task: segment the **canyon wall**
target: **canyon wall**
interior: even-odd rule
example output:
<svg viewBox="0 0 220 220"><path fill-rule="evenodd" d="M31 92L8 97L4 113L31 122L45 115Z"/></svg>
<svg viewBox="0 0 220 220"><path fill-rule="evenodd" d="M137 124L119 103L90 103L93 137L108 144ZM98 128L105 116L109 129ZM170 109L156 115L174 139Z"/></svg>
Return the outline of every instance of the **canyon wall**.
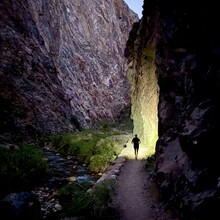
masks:
<svg viewBox="0 0 220 220"><path fill-rule="evenodd" d="M132 107L133 117L138 121L134 128L137 132L142 130L138 125L157 123L152 119L157 111L158 120L157 129L158 139L155 146L155 156L156 162L153 174L157 183L161 200L181 219L193 220L212 219L219 219L220 195L220 171L218 135L220 120L220 103L218 95L220 91L220 34L218 30L220 18L217 5L212 2L205 2L196 4L191 1L157 0L159 1L144 1L144 10L142 20L135 24L129 38L125 52L129 64L129 68L132 84ZM158 105L150 115L150 108L154 105L148 101L154 94L153 90L158 91ZM148 136L150 131L143 130L143 136ZM135 111L140 108L146 111ZM157 99L155 95L155 104Z"/></svg>
<svg viewBox="0 0 220 220"><path fill-rule="evenodd" d="M1 121L0 135L14 137L34 135L66 132L93 126L97 122L103 120L115 120L130 106L129 85L126 75L127 65L124 55L124 50L128 35L134 22L138 21L138 16L130 10L123 0L100 1L96 0L65 0L61 1L57 0L4 0L0 2L1 18L0 24L1 32L0 95L1 109L0 113Z"/></svg>

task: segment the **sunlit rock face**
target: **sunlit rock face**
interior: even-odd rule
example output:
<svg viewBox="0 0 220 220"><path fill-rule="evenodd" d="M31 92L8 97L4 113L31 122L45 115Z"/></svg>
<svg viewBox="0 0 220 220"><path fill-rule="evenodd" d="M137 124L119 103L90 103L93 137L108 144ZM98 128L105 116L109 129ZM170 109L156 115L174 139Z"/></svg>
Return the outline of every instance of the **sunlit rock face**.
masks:
<svg viewBox="0 0 220 220"><path fill-rule="evenodd" d="M158 129L158 118L157 114L158 96L158 88L157 81L155 73L154 56L151 49L149 47L145 52L145 57L142 59L140 68L134 68L138 63L134 62L129 63L128 77L129 77L131 85L131 99L132 103L131 112L131 117L133 120L133 133L138 135L141 140L141 148L147 148L147 152L150 154L154 154L155 145L158 137L157 133ZM136 70L140 74L138 78L136 75Z"/></svg>
<svg viewBox="0 0 220 220"><path fill-rule="evenodd" d="M53 0L18 0L14 1L2 0L1 5L1 65L1 90L0 94L1 104L1 132L15 135L32 133L54 133L70 131L82 127L88 127L98 120L107 119L115 120L130 105L128 81L126 75L127 64L124 55L124 49L132 24L138 20L138 16L130 10L123 0L102 1L94 0L65 0L61 1Z"/></svg>
<svg viewBox="0 0 220 220"><path fill-rule="evenodd" d="M149 48L153 48L154 65L159 94L158 110L158 140L156 144L156 157L155 174L161 198L180 219L194 220L211 219L219 219L220 198L219 194L220 184L220 167L218 138L220 118L220 101L219 97L220 91L220 34L218 30L220 15L216 4L206 2L193 5L191 1L145 1L142 21L135 26L133 30L136 34L131 35L125 52L128 58L128 63L133 63L133 91L139 91L142 86L143 72L151 75L148 66L152 66L152 61L148 59L149 64L145 66L142 61L148 56ZM151 94L139 94L139 100L148 99L142 96L147 96L150 100ZM133 100L132 105L133 109L138 108L139 103ZM144 116L139 113L138 120L143 120ZM144 120L150 120L148 116Z"/></svg>
<svg viewBox="0 0 220 220"><path fill-rule="evenodd" d="M157 108L158 104L159 88L157 82L157 77L155 73L155 42L148 43L150 44L143 48L142 38L140 34L141 33L137 34L138 28L142 28L139 23L135 23L131 32L129 38L125 52L125 55L128 59L128 76L130 84L131 108L131 117L133 121L133 133L138 135L141 141L141 147L148 155L154 154L155 150L155 145L158 138L158 115ZM146 35L142 35L146 37L150 30L144 30Z"/></svg>

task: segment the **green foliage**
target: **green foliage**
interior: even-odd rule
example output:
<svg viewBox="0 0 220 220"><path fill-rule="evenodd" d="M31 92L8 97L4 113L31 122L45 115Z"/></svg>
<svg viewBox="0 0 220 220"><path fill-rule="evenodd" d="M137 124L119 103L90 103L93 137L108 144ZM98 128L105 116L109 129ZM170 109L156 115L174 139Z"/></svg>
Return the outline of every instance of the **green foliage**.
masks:
<svg viewBox="0 0 220 220"><path fill-rule="evenodd" d="M106 180L98 184L94 189L90 189L90 186L87 184L80 185L76 183L73 183L69 185L64 187L60 190L58 194L62 203L63 208L61 215L63 215L63 217L68 216L77 216L86 217L90 219L101 219L104 213L107 208L108 204L111 199L113 193L115 192L116 184L114 180Z"/></svg>
<svg viewBox="0 0 220 220"><path fill-rule="evenodd" d="M0 148L0 179L1 179L0 183L0 195L7 193L6 191L10 192L11 189L16 189L18 190L23 189L27 189L41 180L42 180L42 176L46 173L47 168L47 164L45 160L43 160L43 155L39 148L35 146L31 145L23 144L18 144L19 149L10 149L12 150ZM3 193L1 190L5 190Z"/></svg>
<svg viewBox="0 0 220 220"><path fill-rule="evenodd" d="M76 154L78 150L78 148L76 142L76 137L70 134L64 134L60 135L52 135L50 138L52 141L55 148L57 148L60 153L67 154L71 153L72 154Z"/></svg>
<svg viewBox="0 0 220 220"><path fill-rule="evenodd" d="M106 179L96 186L94 190L90 192L90 194L92 197L94 201L96 207L98 208L107 205L111 198L113 193L114 193L116 188L116 184L115 180L111 179Z"/></svg>
<svg viewBox="0 0 220 220"><path fill-rule="evenodd" d="M61 188L58 193L59 199L63 207L62 213L61 214L63 217L67 215L79 215L85 211L88 212L90 205L88 200L86 196L86 193L90 186L88 183L82 183L81 185L75 182L67 185Z"/></svg>
<svg viewBox="0 0 220 220"><path fill-rule="evenodd" d="M90 162L88 166L88 168L90 171L95 173L104 172L108 166L108 165L107 161L103 155L95 155L91 157Z"/></svg>
<svg viewBox="0 0 220 220"><path fill-rule="evenodd" d="M104 132L89 130L83 130L83 131L70 134L54 135L50 136L50 140L52 141L53 145L60 153L68 155L76 155L80 162L85 163L90 171L96 173L100 172L104 172L106 168L110 165L112 161L114 161L123 148L125 141L124 139L116 138L111 137L118 137L119 132L115 132L109 131Z"/></svg>
<svg viewBox="0 0 220 220"><path fill-rule="evenodd" d="M91 139L86 139L78 141L77 146L79 146L79 148L78 155L77 155L79 160L87 164L89 163L91 157L92 157L94 149L96 145L97 140L96 137L90 138Z"/></svg>
<svg viewBox="0 0 220 220"><path fill-rule="evenodd" d="M93 172L104 172L107 167L115 160L119 152L121 151L121 148L112 141L108 139L102 139L97 145L94 152L95 155L90 159L90 163L88 168ZM119 148L120 150L118 150ZM118 149L117 148L118 146Z"/></svg>

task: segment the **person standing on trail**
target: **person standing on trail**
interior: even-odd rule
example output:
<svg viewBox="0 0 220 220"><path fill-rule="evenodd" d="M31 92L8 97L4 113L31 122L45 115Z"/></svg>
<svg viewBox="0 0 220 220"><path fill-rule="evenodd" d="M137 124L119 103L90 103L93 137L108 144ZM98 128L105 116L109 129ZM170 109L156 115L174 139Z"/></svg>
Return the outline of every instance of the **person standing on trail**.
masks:
<svg viewBox="0 0 220 220"><path fill-rule="evenodd" d="M132 140L133 146L134 147L135 159L137 159L139 148L140 139L138 137L136 133L135 136Z"/></svg>

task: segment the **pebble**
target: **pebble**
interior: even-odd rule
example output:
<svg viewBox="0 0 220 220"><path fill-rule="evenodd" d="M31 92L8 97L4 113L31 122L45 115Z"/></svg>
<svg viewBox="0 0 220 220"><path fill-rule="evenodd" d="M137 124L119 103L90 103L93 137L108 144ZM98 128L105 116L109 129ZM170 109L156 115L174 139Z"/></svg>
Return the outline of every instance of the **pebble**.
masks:
<svg viewBox="0 0 220 220"><path fill-rule="evenodd" d="M70 176L72 177L68 177L68 181L72 182L76 182L77 181L77 177L75 176Z"/></svg>
<svg viewBox="0 0 220 220"><path fill-rule="evenodd" d="M43 218L47 218L45 217L52 212L56 212L62 210L62 206L59 203L58 199L56 198L57 194L57 191L54 189L49 189L48 187L42 188L44 187L36 187L33 191L32 189L32 193L36 195L41 205L41 209L43 217Z"/></svg>
<svg viewBox="0 0 220 220"><path fill-rule="evenodd" d="M60 204L56 204L55 207L57 210L62 210L62 206Z"/></svg>

